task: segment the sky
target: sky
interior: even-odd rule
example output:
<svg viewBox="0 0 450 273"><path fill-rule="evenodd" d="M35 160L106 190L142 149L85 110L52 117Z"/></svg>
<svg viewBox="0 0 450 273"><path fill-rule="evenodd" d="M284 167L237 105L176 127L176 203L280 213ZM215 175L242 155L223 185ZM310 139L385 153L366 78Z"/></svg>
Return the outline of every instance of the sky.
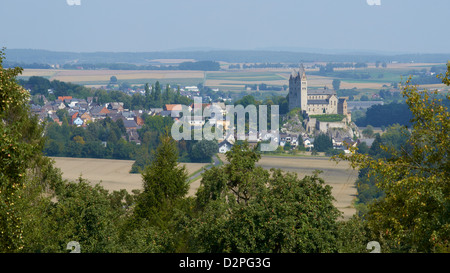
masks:
<svg viewBox="0 0 450 273"><path fill-rule="evenodd" d="M318 52L325 50L360 52L399 53L450 53L450 36L446 33L450 8L450 0L0 0L0 47L11 49L42 49L56 51L87 52L143 52L177 50L211 50L215 49L236 50L248 50L263 49Z"/></svg>

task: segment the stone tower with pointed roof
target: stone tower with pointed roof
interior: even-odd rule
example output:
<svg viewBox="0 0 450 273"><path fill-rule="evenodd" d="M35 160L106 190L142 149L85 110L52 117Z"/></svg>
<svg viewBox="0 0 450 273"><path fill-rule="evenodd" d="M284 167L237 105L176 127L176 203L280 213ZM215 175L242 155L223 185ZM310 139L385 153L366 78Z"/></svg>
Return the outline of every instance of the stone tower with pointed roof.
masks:
<svg viewBox="0 0 450 273"><path fill-rule="evenodd" d="M305 70L302 64L298 70L291 73L289 80L289 110L296 108L300 108L304 111L307 110L308 99L307 80Z"/></svg>

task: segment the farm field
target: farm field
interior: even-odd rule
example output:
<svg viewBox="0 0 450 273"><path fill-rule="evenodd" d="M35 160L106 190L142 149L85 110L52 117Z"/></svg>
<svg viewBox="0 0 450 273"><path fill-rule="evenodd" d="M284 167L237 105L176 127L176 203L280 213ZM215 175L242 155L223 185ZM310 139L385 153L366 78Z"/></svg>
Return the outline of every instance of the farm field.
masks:
<svg viewBox="0 0 450 273"><path fill-rule="evenodd" d="M38 76L47 78L50 80L56 80L89 86L93 86L108 85L111 76L116 76L119 82L126 81L132 85L137 84L153 83L159 80L161 84L172 83L182 83L187 82L195 85L199 83L203 82L204 75L203 71L164 70L74 70L52 69L25 69L21 76L27 78L31 76Z"/></svg>
<svg viewBox="0 0 450 273"><path fill-rule="evenodd" d="M307 175L312 175L315 170L319 170L323 172L318 176L324 179L325 184L332 187L332 194L335 199L334 205L342 212L345 220L348 219L356 213L356 209L352 206L357 193L355 182L358 176L358 171L351 168L348 162L340 162L337 164L328 157L294 156L285 157L283 156L264 156L264 154L256 164L268 170L272 168L280 169L286 172L295 172L300 179ZM227 162L225 156L221 154L219 156L223 162Z"/></svg>
<svg viewBox="0 0 450 273"><path fill-rule="evenodd" d="M293 172L297 174L299 178L302 178L306 175L311 175L316 170L321 170L322 172L319 177L323 178L326 184L332 186L332 194L336 200L335 205L339 210L343 212L344 219L350 218L356 211L352 204L357 192L354 184L358 176L358 171L351 169L350 165L346 162L341 162L338 164L327 157L288 157L266 156L262 156L260 160L257 164L265 169L276 168L288 172Z"/></svg>
<svg viewBox="0 0 450 273"><path fill-rule="evenodd" d="M134 161L130 160L118 160L100 159L52 157L55 161L55 167L60 168L62 173L62 178L70 181L74 181L81 175L83 179L87 179L91 183L95 184L99 183L106 189L112 192L112 191L124 189L131 193L132 190L142 188L142 178L140 174L133 174L129 172ZM192 174L208 164L204 163L180 163L185 165L189 174Z"/></svg>
<svg viewBox="0 0 450 273"><path fill-rule="evenodd" d="M98 87L108 85L111 76L116 76L119 82L125 81L132 85L142 85L146 83L151 84L158 81L162 84L182 85L196 85L200 83L211 88L216 88L222 91L227 91L240 92L245 91L245 85L264 84L271 86L276 86L280 87L288 84L289 77L293 69L279 68L270 68L260 69L231 70L211 71L207 72L201 71L169 70L75 70L53 69L25 69L19 78L27 78L31 76L39 76L48 78L50 80L57 80L79 84L91 87ZM358 69L344 68L336 68L334 74L326 77L312 74L318 69L307 69L308 85L311 88L322 88L326 86L331 89L333 79L341 79L341 89L349 89L356 88L360 90L369 90L376 91L382 89L384 84L388 86L393 82L400 83L402 75L408 75L408 72L412 70L429 69L431 66L439 64L417 63L400 63L398 64L389 64L387 68L375 68L373 64L369 64L367 68ZM371 74L371 79L361 79L339 78L340 72L345 72L351 70L358 74L367 73ZM444 85L433 85L428 88L442 88Z"/></svg>
<svg viewBox="0 0 450 273"><path fill-rule="evenodd" d="M314 170L322 170L320 176L324 179L326 184L332 186L332 194L336 200L335 205L339 210L343 212L344 220L349 218L357 211L353 208L352 203L356 194L356 189L354 185L358 174L357 170L352 170L346 162L342 162L338 164L324 157L290 157L262 156L260 161L256 164L266 169L278 168L284 171L293 172L297 173L298 177L302 178L306 175L311 175ZM83 158L68 158L52 157L55 161L55 166L61 169L63 179L74 181L80 176L85 179L94 184L100 183L107 190L112 191L124 189L131 193L132 190L142 188L142 180L140 174L131 174L129 171L134 161L126 160L93 159ZM208 164L204 163L180 163L186 165L188 173L192 174ZM194 196L200 184L200 178L192 183L188 195ZM225 162L223 155L218 156Z"/></svg>

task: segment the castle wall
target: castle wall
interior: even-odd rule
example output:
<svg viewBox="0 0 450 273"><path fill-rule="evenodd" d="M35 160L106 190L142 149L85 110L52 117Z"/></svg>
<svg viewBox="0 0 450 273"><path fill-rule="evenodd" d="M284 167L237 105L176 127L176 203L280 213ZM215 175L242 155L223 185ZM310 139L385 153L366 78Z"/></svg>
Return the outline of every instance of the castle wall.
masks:
<svg viewBox="0 0 450 273"><path fill-rule="evenodd" d="M334 129L339 128L344 129L346 128L346 124L342 122L326 122L316 121L316 130L318 130L324 133L327 133L328 129Z"/></svg>

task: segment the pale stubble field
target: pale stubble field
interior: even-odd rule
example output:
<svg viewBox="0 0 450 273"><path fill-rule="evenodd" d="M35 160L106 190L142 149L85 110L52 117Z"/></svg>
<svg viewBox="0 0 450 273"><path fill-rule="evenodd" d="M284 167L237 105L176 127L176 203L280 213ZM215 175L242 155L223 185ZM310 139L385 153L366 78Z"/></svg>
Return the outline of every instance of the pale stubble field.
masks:
<svg viewBox="0 0 450 273"><path fill-rule="evenodd" d="M336 200L334 203L339 210L343 212L344 219L350 218L356 211L352 204L356 194L355 182L358 174L357 170L352 170L346 161L338 164L325 157L287 157L263 156L257 164L265 169L278 168L284 171L293 172L297 174L300 179L306 175L310 175L316 170L321 170L320 178L323 178L326 184L332 186L332 194ZM142 178L140 174L131 174L129 171L134 161L124 160L90 159L82 158L53 158L55 161L55 166L61 169L63 178L72 181L76 180L80 175L85 179L94 184L100 183L106 189L110 191L124 189L130 192L135 189L142 189ZM199 163L180 163L185 165L189 174L192 174L209 164ZM191 183L191 187L188 196L194 196L200 184L200 179ZM223 156L220 157L224 160Z"/></svg>
<svg viewBox="0 0 450 273"><path fill-rule="evenodd" d="M53 157L51 158L55 160L55 166L61 170L63 179L73 181L77 179L81 176L83 179L87 179L90 183L96 184L98 183L111 192L117 190L124 189L131 193L132 190L138 189L138 190L142 189L142 178L141 174L129 173L134 162L131 160L119 160L101 159L79 158ZM185 165L189 174L192 174L208 164L202 163L179 163Z"/></svg>

